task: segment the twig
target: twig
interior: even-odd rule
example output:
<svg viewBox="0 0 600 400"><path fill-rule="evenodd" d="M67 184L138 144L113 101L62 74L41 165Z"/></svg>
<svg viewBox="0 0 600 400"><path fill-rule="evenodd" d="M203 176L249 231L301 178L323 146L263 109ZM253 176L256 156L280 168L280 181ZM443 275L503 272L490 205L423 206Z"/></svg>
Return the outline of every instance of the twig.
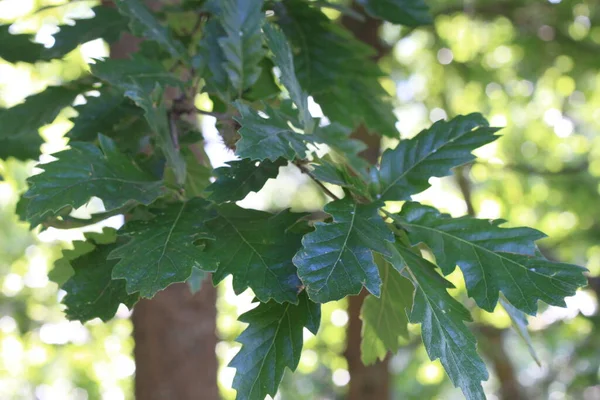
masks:
<svg viewBox="0 0 600 400"><path fill-rule="evenodd" d="M309 169L305 166L298 162L294 162L294 166L295 165L299 168L301 172L308 175L324 192L326 194L330 197L335 200L340 200L340 198L333 193L319 180L315 177Z"/></svg>

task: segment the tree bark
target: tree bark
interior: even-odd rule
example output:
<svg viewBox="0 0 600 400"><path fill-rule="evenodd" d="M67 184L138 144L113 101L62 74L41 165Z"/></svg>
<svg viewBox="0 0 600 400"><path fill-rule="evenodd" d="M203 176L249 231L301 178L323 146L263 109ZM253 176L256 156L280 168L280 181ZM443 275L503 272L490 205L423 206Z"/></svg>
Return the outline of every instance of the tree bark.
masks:
<svg viewBox="0 0 600 400"><path fill-rule="evenodd" d="M137 400L161 400L165 399L188 400L216 400L220 398L217 382L218 363L215 350L218 340L216 332L216 291L209 277L196 295L192 295L186 284L176 284L159 293L151 300L142 300L135 306L132 317L134 328L135 349L134 354L136 367L135 382L135 396ZM110 58L126 58L137 49L141 40L125 33L118 42L111 45ZM154 9L163 1L152 0L147 4ZM113 6L112 1L103 0L103 5Z"/></svg>
<svg viewBox="0 0 600 400"><path fill-rule="evenodd" d="M364 366L361 360L360 350L362 323L360 319L360 312L364 299L368 295L365 289L357 296L350 296L348 309L349 319L347 330L347 346L344 354L348 364L350 379L347 400L379 399L386 400L390 398L389 357L370 366ZM356 38L377 50L377 54L373 57L377 60L385 54L387 49L383 46L379 38L380 21L367 16L355 1L353 8L364 15L364 21L358 21L349 17L342 18L342 24L353 33ZM370 163L375 165L379 158L381 142L379 135L370 133L364 126L359 126L351 136L364 142L368 146L360 155Z"/></svg>

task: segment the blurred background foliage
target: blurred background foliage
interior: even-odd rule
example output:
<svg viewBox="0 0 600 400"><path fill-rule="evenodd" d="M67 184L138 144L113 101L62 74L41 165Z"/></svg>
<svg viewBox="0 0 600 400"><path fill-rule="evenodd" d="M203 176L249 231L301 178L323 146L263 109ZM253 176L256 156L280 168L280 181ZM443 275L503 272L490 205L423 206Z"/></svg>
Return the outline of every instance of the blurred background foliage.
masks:
<svg viewBox="0 0 600 400"><path fill-rule="evenodd" d="M485 114L494 126L504 126L502 139L480 150L478 161L457 171L455 178L434 179L432 188L418 198L456 216L471 213L483 218L505 218L513 225L531 225L550 235L540 243L546 257L588 266L591 286L568 300L568 308L545 307L529 322L533 343L542 365L538 366L524 343L510 327L509 317L501 310L491 314L478 310L472 329L479 335L480 347L493 375L485 387L490 399L500 398L510 385L525 399L600 399L600 319L598 309L600 262L600 105L600 4L595 0L427 0L436 21L432 26L416 29L384 25L380 35L390 51L381 64L390 77L382 83L397 99L398 128L404 138L412 136L438 119L476 111ZM95 320L85 325L65 320L59 304L62 294L47 275L63 249L83 234L79 231L48 230L39 235L17 220L14 212L19 194L25 190L25 178L34 171L34 163L21 163L11 159L0 162L0 381L0 399L131 399L135 369L128 309L120 309L117 318L107 325ZM344 353L347 316L344 302L326 304L320 334L308 339L297 373L286 375L278 397L282 399L342 399L349 379ZM13 65L0 60L0 107L9 107L50 84L73 80L86 73L88 60L108 55L106 44L98 41L85 44L61 61ZM460 399L460 392L452 388L439 363L429 361L416 330L391 361L395 399ZM51 47L56 26L90 14L95 1L34 0L0 0L0 24L12 24L11 32L36 32L35 40ZM241 202L246 207L275 210L290 206L296 210L316 210L326 201L317 189L294 170L283 169L278 179ZM227 282L220 288L218 327L222 341L216 349L222 365L219 375L223 398L232 399L235 392L229 389L234 370L224 367L239 348L234 340L242 328L235 318L250 307L251 293L236 297ZM43 158L67 145L62 136L69 129L74 110L67 110L40 132L46 140ZM218 140L212 117L201 121L211 160L216 166L233 157ZM453 293L470 306L458 271L450 277L457 286ZM330 18L339 18L339 10L327 9ZM119 226L119 218L108 223ZM95 202L88 207L102 207Z"/></svg>

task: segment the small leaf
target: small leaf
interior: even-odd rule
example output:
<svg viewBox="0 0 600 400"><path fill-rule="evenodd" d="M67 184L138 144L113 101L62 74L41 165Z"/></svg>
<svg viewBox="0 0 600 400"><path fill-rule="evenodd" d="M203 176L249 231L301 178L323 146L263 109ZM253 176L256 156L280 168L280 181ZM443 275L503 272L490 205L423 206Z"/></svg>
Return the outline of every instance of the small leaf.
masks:
<svg viewBox="0 0 600 400"><path fill-rule="evenodd" d="M346 161L348 165L357 175L366 176L369 163L358 154L367 149L367 146L362 141L351 138L352 130L339 124L333 123L323 127L317 127L313 135L315 142L325 144L338 155L342 157Z"/></svg>
<svg viewBox="0 0 600 400"><path fill-rule="evenodd" d="M362 205L354 203L351 199L347 198L327 204L323 210L334 218L332 223L316 223L315 231L304 236L302 240L303 247L294 257L294 263L298 268L298 274L305 286L308 294L312 300L321 303L338 300L348 295L358 294L364 285L375 297L380 295L381 280L372 254L372 250L386 255L389 251L384 243L394 241L393 235L378 213L379 204Z"/></svg>
<svg viewBox="0 0 600 400"><path fill-rule="evenodd" d="M33 42L35 35L29 34L10 34L10 25L0 25L0 58L10 63L24 62L33 63L41 59L41 54L44 50L44 46L42 44Z"/></svg>
<svg viewBox="0 0 600 400"><path fill-rule="evenodd" d="M358 3L362 5L368 13L374 17L379 18L397 24L413 27L432 23L432 19L429 13L428 7L424 0L358 0Z"/></svg>
<svg viewBox="0 0 600 400"><path fill-rule="evenodd" d="M292 50L285 36L281 30L274 25L267 23L264 27L265 34L269 47L273 53L276 66L280 69L281 73L280 78L281 82L288 91L292 100L299 109L305 133L309 134L313 131L315 123L308 108L308 96L302 89L296 77Z"/></svg>
<svg viewBox="0 0 600 400"><path fill-rule="evenodd" d="M314 335L318 331L321 313L320 306L309 300L305 293L300 293L298 306L288 303L279 304L273 301L266 303L261 303L255 308L240 316L239 321L250 324L236 340L243 346L228 366L236 369L236 373L233 383L233 388L237 390L237 400L262 400L268 395L275 396L286 367L293 371L297 368L300 358L303 345L303 327L308 328Z"/></svg>
<svg viewBox="0 0 600 400"><path fill-rule="evenodd" d="M267 105L264 112L269 118L263 118L254 110L245 104L238 101L234 104L241 114L236 119L241 125L239 132L241 139L237 144L236 153L239 157L262 161L267 159L274 162L281 157L291 161L297 157L305 159L307 151L306 142L313 142L312 136L295 132L289 125L284 115Z"/></svg>
<svg viewBox="0 0 600 400"><path fill-rule="evenodd" d="M186 281L189 287L192 294L196 294L201 290L202 286L207 274L203 271L195 267L192 269L192 273L188 280Z"/></svg>
<svg viewBox="0 0 600 400"><path fill-rule="evenodd" d="M224 204L218 208L218 218L208 223L209 230L217 240L207 244L206 254L218 261L218 268L213 274L213 281L216 285L229 275L233 275L233 289L238 294L250 287L258 299L264 303L272 299L279 303L286 302L297 303L297 293L302 284L297 276L296 268L292 262L292 256L300 249L302 235L289 230L304 214L294 214L286 210L274 215L261 211L244 209L232 204Z"/></svg>
<svg viewBox="0 0 600 400"><path fill-rule="evenodd" d="M220 21L226 36L219 39L219 43L223 51L225 62L223 66L226 71L234 89L240 97L243 92L255 83L260 74L259 64L263 57L262 39L261 28L264 17L262 9L263 0L222 0L220 4L221 10Z"/></svg>
<svg viewBox="0 0 600 400"><path fill-rule="evenodd" d="M489 378L486 367L476 350L476 339L463 322L472 320L468 310L447 293L447 289L452 287L451 283L444 280L435 272L435 266L410 250L400 245L389 245L392 255L389 260L396 270L401 271L406 267L415 287L414 304L409 317L411 323L421 323L421 330L424 345L431 360L439 359L454 385L461 388L467 400L486 399L481 383Z"/></svg>
<svg viewBox="0 0 600 400"><path fill-rule="evenodd" d="M424 191L430 186L428 182L430 177L441 177L449 175L452 168L465 164L475 158L471 153L475 149L493 141L498 138L494 134L499 128L490 128L486 120L479 114L471 114L464 116L459 116L449 121L439 121L410 140L402 140L395 149L387 150L383 155L379 172L379 193L382 200L409 200L411 195Z"/></svg>
<svg viewBox="0 0 600 400"><path fill-rule="evenodd" d="M130 18L130 26L133 33L140 37L157 42L163 48L176 58L187 60L188 56L187 51L181 42L175 39L168 28L160 24L152 12L139 0L116 0L117 9L124 15Z"/></svg>
<svg viewBox="0 0 600 400"><path fill-rule="evenodd" d="M128 19L120 15L114 8L102 6L91 8L95 15L91 18L83 19L76 19L74 25L59 25L60 31L53 35L54 43L52 47L44 50L42 53L42 57L47 60L61 58L70 52L77 48L77 46L97 39L103 39L109 43L115 42L120 36L123 31L127 30Z"/></svg>
<svg viewBox="0 0 600 400"><path fill-rule="evenodd" d="M379 259L377 263L382 281L381 293L380 298L370 295L365 298L361 311L362 326L361 359L365 365L372 364L378 360L383 360L389 351L393 354L399 351L399 335L408 339L408 313L412 307L414 288L411 282L405 278L388 263L383 260Z"/></svg>
<svg viewBox="0 0 600 400"><path fill-rule="evenodd" d="M40 146L44 141L38 133L39 128L53 122L62 109L71 105L78 94L85 90L83 86L73 83L62 86L52 86L37 94L27 97L24 102L8 109L0 109L0 159L5 159L12 156L21 160L33 159L37 160L40 154Z"/></svg>
<svg viewBox="0 0 600 400"><path fill-rule="evenodd" d="M114 142L106 137L100 136L101 150L91 143L74 142L70 144L71 148L55 154L58 160L38 166L45 171L28 179L30 188L24 196L30 200L27 209L27 219L34 227L41 223L48 217L55 216L66 207L77 208L87 203L94 196L102 198L106 211L117 210L132 200L147 206L164 193L160 181L155 181L153 177L143 172L126 156L117 152Z"/></svg>
<svg viewBox="0 0 600 400"><path fill-rule="evenodd" d="M192 273L193 267L206 271L213 271L216 267L216 263L205 254L202 247L196 246L194 242L200 239L213 239L205 225L205 221L212 217L207 208L209 203L201 199L197 198L184 203L173 203L162 209L150 209L156 216L148 221L130 221L120 230L118 234L131 238L129 242L117 248L109 255L109 259L119 259L113 270L113 279L126 279L128 293L139 293L141 297L151 298L159 291L174 283L186 281Z"/></svg>
<svg viewBox="0 0 600 400"><path fill-rule="evenodd" d="M512 322L514 328L522 339L523 339L527 346L530 354L537 364L538 366L542 366L541 362L536 352L530 335L529 336L527 315L513 306L508 302L501 298L499 299L500 303L505 310L509 316Z"/></svg>
<svg viewBox="0 0 600 400"><path fill-rule="evenodd" d="M228 162L229 167L221 167L214 170L216 181L206 188L206 191L211 193L208 199L218 203L229 201L243 200L250 192L256 192L260 190L269 179L277 177L280 167L287 164L286 159L278 159L274 162L267 160L258 163L248 159Z"/></svg>
<svg viewBox="0 0 600 400"><path fill-rule="evenodd" d="M413 244L424 242L431 248L442 271L447 275L458 265L463 272L469 296L474 298L478 305L487 311L492 312L497 304L500 290L505 295L509 302L519 309L531 315L536 313L538 299L555 306L565 306L564 297L574 295L578 287L586 285L585 268L568 264L551 262L534 256L536 248L534 241L543 238L545 234L530 228L500 228L502 220L494 221L480 220L470 217L454 218L440 213L436 209L415 203L406 203L400 215L401 219L400 223L409 233L409 238Z"/></svg>
<svg viewBox="0 0 600 400"><path fill-rule="evenodd" d="M98 317L106 322L113 317L121 303L131 309L139 298L138 294L128 294L125 288L125 280L113 280L111 276L115 261L107 260L108 254L115 248L116 244L99 245L92 251L70 262L75 273L63 287L67 294L62 302L67 306L66 313L68 319L84 322Z"/></svg>

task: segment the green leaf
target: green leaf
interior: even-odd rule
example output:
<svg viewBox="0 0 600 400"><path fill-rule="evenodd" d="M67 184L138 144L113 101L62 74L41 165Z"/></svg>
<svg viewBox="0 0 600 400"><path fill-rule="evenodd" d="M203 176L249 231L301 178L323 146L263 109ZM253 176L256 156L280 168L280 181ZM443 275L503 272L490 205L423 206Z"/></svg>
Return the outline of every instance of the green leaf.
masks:
<svg viewBox="0 0 600 400"><path fill-rule="evenodd" d="M240 98L242 93L256 82L261 72L259 64L263 57L262 38L261 28L264 17L262 9L263 0L221 0L220 5L221 9L220 22L226 35L218 40L223 52L225 62L222 66L227 72L231 84Z"/></svg>
<svg viewBox="0 0 600 400"><path fill-rule="evenodd" d="M379 18L394 23L413 27L428 24L432 22L428 7L424 0L358 0L358 3L362 5L368 13L374 17Z"/></svg>
<svg viewBox="0 0 600 400"><path fill-rule="evenodd" d="M530 228L501 228L502 220L493 221L481 220L470 217L454 218L440 213L436 209L415 203L406 203L400 215L402 226L408 231L410 240L414 244L422 242L427 244L435 255L438 265L446 275L452 272L457 264L462 269L469 296L474 298L479 307L491 312L496 306L501 290L509 302L522 311L534 315L537 310L537 301L541 300L551 305L565 306L564 297L574 295L578 287L584 286L587 282L583 273L587 270L578 266L561 263L554 263L534 256L536 248L533 241L545 237L543 233Z"/></svg>
<svg viewBox="0 0 600 400"><path fill-rule="evenodd" d="M435 272L435 266L410 250L400 245L389 245L392 255L388 260L400 273L405 267L415 286L414 304L409 317L411 323L421 323L421 331L424 345L431 361L439 359L455 387L460 387L467 399L486 399L481 383L489 378L486 367L476 350L476 339L465 325L463 321L472 321L471 316L468 310L447 293L447 289L452 287L451 283L444 280Z"/></svg>
<svg viewBox="0 0 600 400"><path fill-rule="evenodd" d="M71 140L78 141L95 141L99 133L113 138L117 133L123 133L122 130L127 129L127 134L131 136L132 127L140 122L142 114L142 110L134 105L131 101L125 97L121 91L110 88L103 88L100 92L100 96L90 96L86 97L86 103L82 105L78 105L74 107L78 113L78 117L71 119L74 125L67 135ZM117 136L115 140L121 139Z"/></svg>
<svg viewBox="0 0 600 400"><path fill-rule="evenodd" d="M358 176L352 174L345 165L335 165L327 160L325 159L321 159L318 164L314 164L314 169L311 174L319 181L341 186L349 190L354 194L357 194L364 199L371 200L371 197L366 183Z"/></svg>
<svg viewBox="0 0 600 400"><path fill-rule="evenodd" d="M141 297L151 298L159 291L174 283L186 281L192 273L192 268L198 268L205 271L213 271L217 266L203 251L203 247L194 245L197 240L212 238L205 225L205 221L212 217L208 209L209 203L201 199L197 198L184 203L173 203L162 209L151 209L156 216L148 221L129 221L118 233L131 239L129 242L117 248L109 255L109 259L119 259L113 270L113 279L126 279L128 293L139 293Z"/></svg>
<svg viewBox="0 0 600 400"><path fill-rule="evenodd" d="M298 306L288 303L279 304L273 301L266 303L261 303L255 308L240 316L239 321L250 324L236 340L243 346L228 366L236 369L236 373L233 383L233 388L237 390L237 400L262 400L268 395L275 396L286 367L293 371L297 368L300 358L303 345L303 328L307 327L314 335L318 331L321 313L320 306L309 300L305 293L300 293Z"/></svg>
<svg viewBox="0 0 600 400"><path fill-rule="evenodd" d="M294 257L294 263L298 268L298 274L312 300L321 303L338 300L348 295L358 294L364 285L374 296L379 296L381 281L376 264L373 259L372 250L384 254L390 253L384 243L394 241L394 236L378 213L379 204L357 204L348 198L327 204L323 210L334 218L332 223L316 223L316 230L304 236L302 240L303 247Z"/></svg>
<svg viewBox="0 0 600 400"><path fill-rule="evenodd" d="M337 155L341 157L348 165L352 169L356 175L366 176L369 163L358 154L367 149L367 146L362 141L351 138L352 130L337 123L333 123L323 127L317 127L313 134L315 142L325 144Z"/></svg>
<svg viewBox="0 0 600 400"><path fill-rule="evenodd" d="M487 122L480 114L475 113L464 116L459 116L449 121L438 121L428 129L424 130L412 139L401 141L395 149L384 151L378 176L378 192L383 200L409 200L411 195L424 191L430 186L428 182L430 177L442 177L451 174L451 169L471 161L475 158L471 152L477 148L493 141L498 137L493 134L499 129L489 127Z"/></svg>
<svg viewBox="0 0 600 400"><path fill-rule="evenodd" d="M11 156L21 160L32 159L38 159L43 140L38 133L39 128L54 121L62 109L71 105L77 95L85 89L74 82L63 86L52 86L37 94L27 97L24 102L8 109L0 109L0 159L5 159Z"/></svg>
<svg viewBox="0 0 600 400"><path fill-rule="evenodd" d="M216 181L207 187L206 191L211 193L208 199L218 203L229 201L243 200L250 192L256 192L260 190L269 179L277 177L280 167L287 165L286 159L278 159L274 162L267 160L258 163L248 159L228 162L229 167L221 167L214 170Z"/></svg>
<svg viewBox="0 0 600 400"><path fill-rule="evenodd" d="M304 214L294 214L286 210L274 215L266 212L241 208L233 204L225 204L217 208L219 217L207 223L210 232L215 236L216 240L207 244L206 254L218 261L218 268L213 274L213 281L215 285L229 275L233 275L233 286L235 293L239 294L250 287L260 301L266 302L272 299L279 303L286 302L297 303L297 296L301 283L297 276L296 268L291 259L301 246L301 235L290 229Z"/></svg>
<svg viewBox="0 0 600 400"><path fill-rule="evenodd" d="M42 54L43 59L48 60L62 57L78 47L78 45L83 44L96 39L103 39L109 43L115 42L120 36L123 31L127 30L128 19L120 15L116 9L109 7L100 6L91 8L95 15L93 18L83 19L76 19L74 25L59 25L60 31L53 35L54 43L52 47L44 50Z"/></svg>
<svg viewBox="0 0 600 400"><path fill-rule="evenodd" d="M313 142L312 136L298 133L290 127L284 115L267 105L264 112L268 118L263 118L254 110L242 102L238 101L234 104L241 114L236 119L242 127L238 131L241 137L236 146L236 153L239 157L262 161L267 159L273 162L280 158L291 160L297 158L305 158L307 151L306 142Z"/></svg>
<svg viewBox="0 0 600 400"><path fill-rule="evenodd" d="M66 313L68 319L84 322L98 317L106 322L113 317L121 303L131 309L139 298L138 294L128 294L125 288L125 280L113 280L111 276L115 261L107 260L107 256L115 248L116 244L99 245L92 251L70 262L75 273L63 287L67 294L62 302L67 306Z"/></svg>
<svg viewBox="0 0 600 400"><path fill-rule="evenodd" d="M28 179L30 188L24 196L30 200L27 209L27 219L34 227L43 222L47 217L56 216L66 208L77 208L87 203L92 196L102 198L106 211L117 210L132 201L148 205L163 194L161 182L142 171L126 156L117 152L114 141L101 135L99 137L102 151L91 143L74 142L70 144L71 148L55 154L58 160L38 166L45 171Z"/></svg>
<svg viewBox="0 0 600 400"><path fill-rule="evenodd" d="M411 282L403 276L388 263L382 260L377 260L379 271L382 281L381 294L379 298L372 295L367 296L362 305L360 317L362 321L361 361L366 365L372 364L378 360L383 360L389 351L393 354L399 351L399 335L408 339L408 313L412 307L414 288Z"/></svg>
<svg viewBox="0 0 600 400"><path fill-rule="evenodd" d="M386 136L397 137L398 132L395 126L396 121L390 96L379 83L379 78L384 75L372 58L374 50L358 40L347 30L333 23L327 16L307 2L299 0L293 0L273 4L273 8L278 17L277 21L294 47L299 50L295 52L295 67L298 79L305 90L312 95L332 122L337 122L352 128L364 123L370 130Z"/></svg>
<svg viewBox="0 0 600 400"><path fill-rule="evenodd" d="M528 322L526 314L519 310L513 306L508 302L501 298L499 299L500 303L505 310L509 316L512 322L514 328L522 339L523 339L527 346L530 354L537 364L538 366L542 366L541 362L533 346L533 343L527 327L528 327Z"/></svg>
<svg viewBox="0 0 600 400"><path fill-rule="evenodd" d="M163 48L176 58L187 60L188 56L187 51L181 42L175 39L168 28L160 24L152 12L139 0L117 0L115 2L119 11L130 19L130 27L133 33L140 37L157 42Z"/></svg>
<svg viewBox="0 0 600 400"><path fill-rule="evenodd" d="M219 42L221 38L225 37L226 33L216 19L212 19L207 22L203 31L203 36L200 43L200 54L204 63L203 70L204 72L203 77L206 83L206 91L212 93L216 93L220 96L222 100L227 101L230 99L231 85L227 72L223 67L226 61L225 56Z"/></svg>
<svg viewBox="0 0 600 400"><path fill-rule="evenodd" d="M33 63L41 59L41 54L44 50L44 46L41 44L33 42L34 35L30 34L10 34L10 25L0 25L0 58L10 63L24 62Z"/></svg>
<svg viewBox="0 0 600 400"><path fill-rule="evenodd" d="M280 78L281 82L288 91L291 99L299 109L305 133L310 134L314 130L315 122L310 113L308 106L308 96L303 90L296 76L292 50L285 36L281 30L273 24L267 23L264 27L265 34L269 47L273 53L275 65L279 68L281 73Z"/></svg>

